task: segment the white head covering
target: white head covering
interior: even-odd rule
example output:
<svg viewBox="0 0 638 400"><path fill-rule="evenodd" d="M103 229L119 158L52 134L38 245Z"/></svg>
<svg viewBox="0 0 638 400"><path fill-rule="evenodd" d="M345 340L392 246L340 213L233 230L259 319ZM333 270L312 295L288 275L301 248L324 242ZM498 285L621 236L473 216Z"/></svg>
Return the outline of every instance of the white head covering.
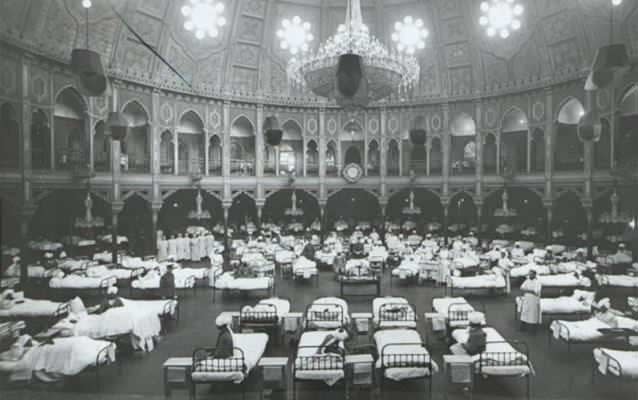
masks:
<svg viewBox="0 0 638 400"><path fill-rule="evenodd" d="M216 318L215 323L218 328L220 328L226 326L230 327L232 324L232 316L226 313L222 313Z"/></svg>
<svg viewBox="0 0 638 400"><path fill-rule="evenodd" d="M12 260L14 264L15 263L18 263L20 261L20 257L18 256L14 256Z"/></svg>
<svg viewBox="0 0 638 400"><path fill-rule="evenodd" d="M483 314L479 312L471 312L468 316L468 320L471 325L481 325L483 322Z"/></svg>
<svg viewBox="0 0 638 400"><path fill-rule="evenodd" d="M604 307L607 309L609 309L611 307L611 303L609 298L603 298L598 302L597 307L600 308Z"/></svg>
<svg viewBox="0 0 638 400"><path fill-rule="evenodd" d="M349 336L346 330L342 328L339 328L333 332L333 336L337 339L341 341L343 341L347 340Z"/></svg>
<svg viewBox="0 0 638 400"><path fill-rule="evenodd" d="M49 259L52 258L53 258L53 254L50 252L46 252L44 255L44 257Z"/></svg>
<svg viewBox="0 0 638 400"><path fill-rule="evenodd" d="M67 257L67 255L65 251L63 251L59 254L59 258L62 259Z"/></svg>
<svg viewBox="0 0 638 400"><path fill-rule="evenodd" d="M117 295L118 292L118 288L115 286L110 286L107 290L107 295Z"/></svg>

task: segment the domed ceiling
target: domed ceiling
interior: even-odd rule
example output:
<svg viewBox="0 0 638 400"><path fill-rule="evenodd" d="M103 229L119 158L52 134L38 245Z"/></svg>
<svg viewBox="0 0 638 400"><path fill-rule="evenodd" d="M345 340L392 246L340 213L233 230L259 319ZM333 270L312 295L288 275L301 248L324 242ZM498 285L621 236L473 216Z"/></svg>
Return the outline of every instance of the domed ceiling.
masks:
<svg viewBox="0 0 638 400"><path fill-rule="evenodd" d="M285 70L288 54L280 49L275 32L283 19L297 15L311 23L315 47L333 33L344 18L346 0L220 0L226 5L224 15L229 23L221 29L218 38L196 39L192 33L184 29L184 18L179 10L187 0L94 0L90 12L90 47L99 51L112 75L162 87L186 89L176 76L136 39L123 25L110 8L111 3L145 39L189 80L197 92L214 93L226 90L277 96L301 96L288 87ZM419 54L422 76L413 97L436 98L497 91L502 88L520 88L537 85L541 82L566 80L581 75L589 67L596 49L609 41L609 18L610 0L519 0L525 7L522 29L505 40L488 38L478 24L480 0L362 0L364 21L375 35L390 47L393 24L407 15L422 18L430 32L427 48ZM68 63L73 47L84 47L84 11L79 0L1 0L0 5L0 39ZM638 1L625 0L616 10L616 40L627 43L632 56L638 55Z"/></svg>

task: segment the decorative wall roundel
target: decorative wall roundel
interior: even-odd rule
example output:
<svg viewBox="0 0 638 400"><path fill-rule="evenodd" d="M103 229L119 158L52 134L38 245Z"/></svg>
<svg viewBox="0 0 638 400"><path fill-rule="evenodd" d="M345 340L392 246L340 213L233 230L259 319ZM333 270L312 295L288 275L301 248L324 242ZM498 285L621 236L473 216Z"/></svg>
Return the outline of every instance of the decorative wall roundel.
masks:
<svg viewBox="0 0 638 400"><path fill-rule="evenodd" d="M330 134L333 135L334 135L337 129L337 123L335 119L334 118L330 118L328 121L327 125L327 129Z"/></svg>
<svg viewBox="0 0 638 400"><path fill-rule="evenodd" d="M368 121L368 127L370 132L374 134L375 134L378 132L379 126L379 121L375 118L373 118Z"/></svg>
<svg viewBox="0 0 638 400"><path fill-rule="evenodd" d="M358 164L352 163L345 166L342 173L345 180L350 183L355 183L359 181L362 176L363 172L361 167Z"/></svg>
<svg viewBox="0 0 638 400"><path fill-rule="evenodd" d="M209 116L209 122L212 128L219 128L219 127L221 123L221 117L218 110L216 109L217 108L213 109Z"/></svg>
<svg viewBox="0 0 638 400"><path fill-rule="evenodd" d="M393 133L397 132L399 127L398 128L399 123L398 119L394 116L392 116L389 121L388 126L389 130Z"/></svg>
<svg viewBox="0 0 638 400"><path fill-rule="evenodd" d="M543 102L542 101L538 101L533 104L532 109L532 115L535 121L539 121L543 119L545 115L545 106Z"/></svg>
<svg viewBox="0 0 638 400"><path fill-rule="evenodd" d="M487 126L492 127L496 126L497 114L495 107L491 106L492 107L487 108L485 112L485 117Z"/></svg>
<svg viewBox="0 0 638 400"><path fill-rule="evenodd" d="M441 129L442 122L441 118L439 114L434 114L431 119L431 126L433 130L438 131Z"/></svg>
<svg viewBox="0 0 638 400"><path fill-rule="evenodd" d="M45 79L41 76L36 76L32 81L32 93L35 98L39 101L43 101L46 96L47 92Z"/></svg>
<svg viewBox="0 0 638 400"><path fill-rule="evenodd" d="M167 103L165 103L161 106L160 113L161 117L164 123L165 122L170 122L173 118L173 111L171 105Z"/></svg>
<svg viewBox="0 0 638 400"><path fill-rule="evenodd" d="M307 122L307 127L308 131L312 134L316 133L317 129L317 120L314 118L310 118Z"/></svg>

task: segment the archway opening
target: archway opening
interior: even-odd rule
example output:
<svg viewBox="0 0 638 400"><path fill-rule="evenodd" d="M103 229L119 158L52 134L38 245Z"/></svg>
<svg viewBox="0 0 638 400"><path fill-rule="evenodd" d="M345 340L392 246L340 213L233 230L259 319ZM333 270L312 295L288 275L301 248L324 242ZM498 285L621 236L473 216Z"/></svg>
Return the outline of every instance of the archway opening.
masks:
<svg viewBox="0 0 638 400"><path fill-rule="evenodd" d="M561 108L558 114L558 118L556 124L555 147L554 155L555 169L558 171L579 171L584 169L584 147L578 136L578 123L585 113L583 105L576 99L572 98L565 103Z"/></svg>
<svg viewBox="0 0 638 400"><path fill-rule="evenodd" d="M501 150L500 154L501 160L502 170L510 170L514 173L522 173L527 171L527 158L528 128L528 119L524 112L517 108L513 108L503 118L501 129Z"/></svg>
<svg viewBox="0 0 638 400"><path fill-rule="evenodd" d="M140 173L150 173L150 135L149 118L144 108L136 100L127 104L124 108L123 113L129 123L129 130L125 139L120 142L121 146L121 163L123 172Z"/></svg>
<svg viewBox="0 0 638 400"><path fill-rule="evenodd" d="M198 115L193 111L189 111L182 116L179 123L177 131L178 143L178 173L181 175L196 175L204 173L205 163L204 155L205 139L204 124Z"/></svg>
<svg viewBox="0 0 638 400"><path fill-rule="evenodd" d="M468 114L462 113L453 120L450 126L451 133L450 166L452 175L471 175L475 173L476 169L477 148L476 139L476 125L474 121Z"/></svg>
<svg viewBox="0 0 638 400"><path fill-rule="evenodd" d="M231 129L231 175L240 176L254 175L255 171L255 132L252 124L245 116L241 116L233 122Z"/></svg>

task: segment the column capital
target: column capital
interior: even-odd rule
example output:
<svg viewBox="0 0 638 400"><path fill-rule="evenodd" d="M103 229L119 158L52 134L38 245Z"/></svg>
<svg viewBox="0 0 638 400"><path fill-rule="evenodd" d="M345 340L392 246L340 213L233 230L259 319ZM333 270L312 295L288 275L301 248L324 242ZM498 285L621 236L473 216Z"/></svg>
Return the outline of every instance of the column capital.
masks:
<svg viewBox="0 0 638 400"><path fill-rule="evenodd" d="M111 211L115 213L119 213L123 210L124 206L124 202L120 200L115 201L111 202Z"/></svg>

